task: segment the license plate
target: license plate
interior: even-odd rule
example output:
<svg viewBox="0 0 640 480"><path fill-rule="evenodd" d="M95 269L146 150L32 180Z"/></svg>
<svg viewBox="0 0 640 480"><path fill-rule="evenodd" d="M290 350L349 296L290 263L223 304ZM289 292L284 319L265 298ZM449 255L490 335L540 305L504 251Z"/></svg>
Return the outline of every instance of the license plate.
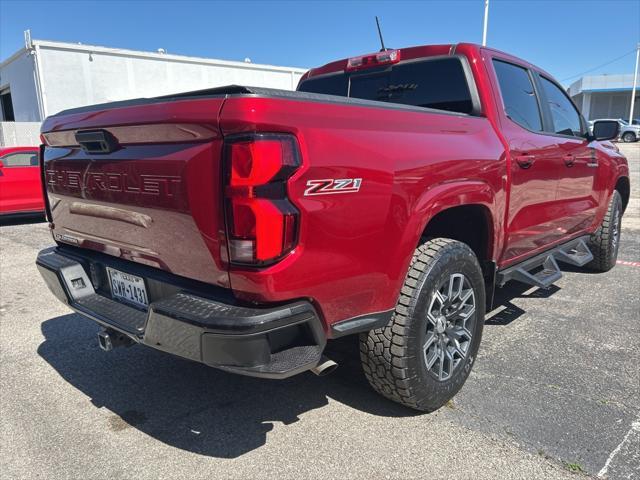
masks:
<svg viewBox="0 0 640 480"><path fill-rule="evenodd" d="M137 306L147 308L149 303L143 278L123 272L111 268L107 268L109 276L112 295L115 299L131 303Z"/></svg>

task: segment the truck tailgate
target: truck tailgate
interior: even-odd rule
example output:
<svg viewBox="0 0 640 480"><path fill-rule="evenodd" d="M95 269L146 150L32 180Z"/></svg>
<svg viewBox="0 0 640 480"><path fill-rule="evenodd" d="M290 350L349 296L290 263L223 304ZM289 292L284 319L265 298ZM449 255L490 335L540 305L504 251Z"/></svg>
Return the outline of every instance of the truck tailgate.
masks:
<svg viewBox="0 0 640 480"><path fill-rule="evenodd" d="M65 112L47 119L42 128L45 141L42 168L51 217L53 236L57 242L94 250L168 271L178 275L222 286L229 284L226 264L222 258L226 249L223 239L224 221L221 205L220 181L222 141L218 120L224 96L213 98L178 99L127 105L116 104L92 109Z"/></svg>

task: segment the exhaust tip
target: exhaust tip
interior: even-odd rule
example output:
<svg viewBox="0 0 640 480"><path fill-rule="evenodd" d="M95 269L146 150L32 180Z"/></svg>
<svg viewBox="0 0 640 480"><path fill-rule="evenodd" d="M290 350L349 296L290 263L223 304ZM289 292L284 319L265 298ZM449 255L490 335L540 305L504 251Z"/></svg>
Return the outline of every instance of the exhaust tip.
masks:
<svg viewBox="0 0 640 480"><path fill-rule="evenodd" d="M320 361L316 367L312 368L311 372L318 376L325 376L333 372L338 366L338 364L332 360L324 356L322 356Z"/></svg>

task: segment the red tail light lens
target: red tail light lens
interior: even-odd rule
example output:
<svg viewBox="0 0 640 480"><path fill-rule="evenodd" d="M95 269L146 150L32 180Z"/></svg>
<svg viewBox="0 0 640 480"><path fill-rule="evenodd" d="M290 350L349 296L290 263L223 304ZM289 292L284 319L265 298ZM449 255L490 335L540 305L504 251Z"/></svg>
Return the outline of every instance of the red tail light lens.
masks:
<svg viewBox="0 0 640 480"><path fill-rule="evenodd" d="M258 266L270 264L280 259L296 246L299 213L287 198L286 181L300 165L297 143L293 136L276 134L255 134L248 136L238 137L225 141L225 177L227 182L225 192L225 208L230 261L235 264L253 265Z"/></svg>

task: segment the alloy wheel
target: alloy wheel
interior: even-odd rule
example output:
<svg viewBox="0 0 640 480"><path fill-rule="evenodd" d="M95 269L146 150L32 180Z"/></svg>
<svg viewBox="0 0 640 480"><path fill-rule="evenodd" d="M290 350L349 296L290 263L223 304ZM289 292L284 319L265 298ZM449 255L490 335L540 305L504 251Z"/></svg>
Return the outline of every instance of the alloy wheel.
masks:
<svg viewBox="0 0 640 480"><path fill-rule="evenodd" d="M468 278L460 273L454 273L449 276L432 295L427 312L427 328L423 352L424 359L427 370L440 381L448 380L456 369L466 357L470 348L475 319L476 300L474 291Z"/></svg>

